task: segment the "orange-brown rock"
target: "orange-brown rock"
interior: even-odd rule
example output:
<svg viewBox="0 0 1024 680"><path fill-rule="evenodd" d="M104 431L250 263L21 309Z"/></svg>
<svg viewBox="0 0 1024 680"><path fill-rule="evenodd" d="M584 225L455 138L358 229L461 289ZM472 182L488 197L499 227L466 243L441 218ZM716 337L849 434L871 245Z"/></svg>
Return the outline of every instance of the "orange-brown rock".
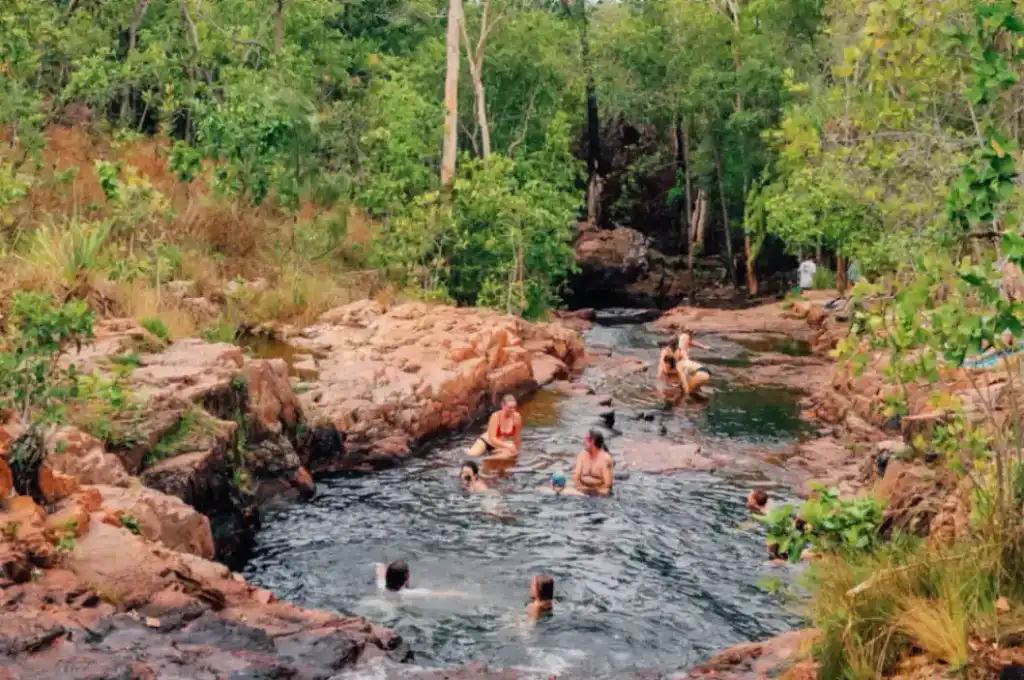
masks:
<svg viewBox="0 0 1024 680"><path fill-rule="evenodd" d="M40 563L28 542L47 524L59 522L64 514L47 517L30 499L10 499L0 520L5 527L17 522L17 529L0 533L0 642L0 677L35 678L282 677L329 677L358 663L390 654L397 660L404 659L399 637L362 619L338 617L325 612L306 610L276 600L270 592L251 586L222 566L193 555L177 553L119 527L91 521L57 562ZM80 508L94 504L95 495L86 490L65 503Z"/></svg>
<svg viewBox="0 0 1024 680"><path fill-rule="evenodd" d="M49 433L46 437L47 456L40 467L39 474L40 490L47 502L54 503L70 495L82 484L104 484L120 486L127 486L130 478L118 457L106 452L102 442L82 431L71 427L61 427Z"/></svg>
<svg viewBox="0 0 1024 680"><path fill-rule="evenodd" d="M374 301L362 301L326 312L317 324L286 340L301 350L318 356L319 378L313 389L299 398L303 409L314 423L330 424L345 435L345 459L315 463L317 468L375 466L409 455L416 443L440 431L455 428L482 414L505 392L518 393L535 389L539 378L549 380L564 372L549 357L563 364L565 373L574 369L585 356L578 334L556 324L530 324L518 318L486 310L457 308L414 303L400 305L387 310ZM539 359L541 371L535 369L534 360Z"/></svg>
<svg viewBox="0 0 1024 680"><path fill-rule="evenodd" d="M178 552L190 553L209 559L214 557L214 546L209 519L177 498L145 487L122 488L107 486L94 486L87 489L99 493L102 498L102 508L118 518L119 523L123 524L122 518L133 518L137 523L142 536L150 540L159 541L169 548Z"/></svg>
<svg viewBox="0 0 1024 680"><path fill-rule="evenodd" d="M0 499L8 498L13 489L13 476L10 468L7 462L4 458L0 458Z"/></svg>
<svg viewBox="0 0 1024 680"><path fill-rule="evenodd" d="M813 680L818 677L817 667L811 659L811 649L819 635L818 631L811 629L787 633L759 642L737 645L715 655L707 662L691 669L683 678L694 680L698 678L724 680L766 680L782 676L798 680Z"/></svg>

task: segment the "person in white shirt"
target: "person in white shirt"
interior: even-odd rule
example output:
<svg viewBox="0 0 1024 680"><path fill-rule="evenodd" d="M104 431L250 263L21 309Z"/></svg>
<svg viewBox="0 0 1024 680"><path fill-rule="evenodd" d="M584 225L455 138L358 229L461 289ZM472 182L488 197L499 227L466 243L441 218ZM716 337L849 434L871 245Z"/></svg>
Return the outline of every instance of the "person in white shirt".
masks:
<svg viewBox="0 0 1024 680"><path fill-rule="evenodd" d="M799 264L799 285L802 290L810 290L813 286L813 278L816 272L817 266L813 260L808 259Z"/></svg>

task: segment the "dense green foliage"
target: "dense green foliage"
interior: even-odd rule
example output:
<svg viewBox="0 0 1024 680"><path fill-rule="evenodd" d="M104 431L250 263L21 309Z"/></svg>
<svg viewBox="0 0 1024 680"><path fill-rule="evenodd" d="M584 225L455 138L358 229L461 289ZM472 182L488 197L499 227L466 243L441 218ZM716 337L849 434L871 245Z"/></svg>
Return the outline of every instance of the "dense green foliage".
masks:
<svg viewBox="0 0 1024 680"><path fill-rule="evenodd" d="M789 504L772 509L762 520L768 530L768 545L773 554L797 562L806 546L819 553L853 554L872 551L878 543L878 533L882 520L882 505L873 498L841 499L835 489L818 489L812 498L796 509Z"/></svg>
<svg viewBox="0 0 1024 680"><path fill-rule="evenodd" d="M63 351L78 346L92 337L93 314L84 303L76 301L58 307L48 295L22 292L14 296L3 345L0 349L0 409L9 409L18 415L23 424L32 426L61 419L71 398L77 396L78 379L74 366L61 366L59 360Z"/></svg>

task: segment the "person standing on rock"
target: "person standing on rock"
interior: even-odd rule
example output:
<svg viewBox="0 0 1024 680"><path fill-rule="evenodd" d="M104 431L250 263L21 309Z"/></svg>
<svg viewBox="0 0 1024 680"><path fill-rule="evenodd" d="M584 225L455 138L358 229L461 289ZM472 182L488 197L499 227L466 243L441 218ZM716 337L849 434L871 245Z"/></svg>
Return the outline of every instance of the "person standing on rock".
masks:
<svg viewBox="0 0 1024 680"><path fill-rule="evenodd" d="M489 420L487 432L476 440L469 452L469 456L478 457L486 454L495 459L515 459L518 455L521 442L522 430L522 416L517 410L517 401L514 395L507 394L503 397L501 408L492 414Z"/></svg>
<svg viewBox="0 0 1024 680"><path fill-rule="evenodd" d="M579 453L573 476L574 486L579 492L601 495L609 495L612 489L613 481L613 460L605 445L603 433L592 429L587 435L584 442L584 450Z"/></svg>

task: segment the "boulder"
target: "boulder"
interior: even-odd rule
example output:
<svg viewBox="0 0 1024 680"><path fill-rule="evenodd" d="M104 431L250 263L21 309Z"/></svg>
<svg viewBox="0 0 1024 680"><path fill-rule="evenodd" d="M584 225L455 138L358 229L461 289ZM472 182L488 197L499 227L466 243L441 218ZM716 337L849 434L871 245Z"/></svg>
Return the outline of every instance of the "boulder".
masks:
<svg viewBox="0 0 1024 680"><path fill-rule="evenodd" d="M59 427L46 435L45 444L48 452L39 469L39 489L47 503L54 503L70 495L82 484L105 484L115 486L127 486L131 479L117 455L107 453L101 441L75 428L69 427Z"/></svg>
<svg viewBox="0 0 1024 680"><path fill-rule="evenodd" d="M441 432L457 428L491 410L503 393L521 394L535 389L540 380L548 381L576 369L586 356L578 334L556 324L532 324L511 316L487 310L409 303L386 309L374 301L362 301L328 311L316 323L288 341L300 351L318 356L319 379L299 399L302 410L314 424L313 431L299 448L300 458L312 471L375 468L389 465L410 455L420 442ZM322 453L332 447L334 454Z"/></svg>
<svg viewBox="0 0 1024 680"><path fill-rule="evenodd" d="M665 308L679 302L687 292L682 283L682 261L678 258L671 258L651 248L648 238L635 229L619 226L609 229L582 229L575 248L578 271L570 282L571 294L569 298L572 306L605 308L618 306Z"/></svg>
<svg viewBox="0 0 1024 680"><path fill-rule="evenodd" d="M137 524L140 535L150 540L159 541L172 550L194 554L211 560L215 553L209 519L176 497L145 487L124 488L99 485L85 488L97 490L101 496L102 508L106 512L105 519L114 520L118 526L127 527L131 524Z"/></svg>

